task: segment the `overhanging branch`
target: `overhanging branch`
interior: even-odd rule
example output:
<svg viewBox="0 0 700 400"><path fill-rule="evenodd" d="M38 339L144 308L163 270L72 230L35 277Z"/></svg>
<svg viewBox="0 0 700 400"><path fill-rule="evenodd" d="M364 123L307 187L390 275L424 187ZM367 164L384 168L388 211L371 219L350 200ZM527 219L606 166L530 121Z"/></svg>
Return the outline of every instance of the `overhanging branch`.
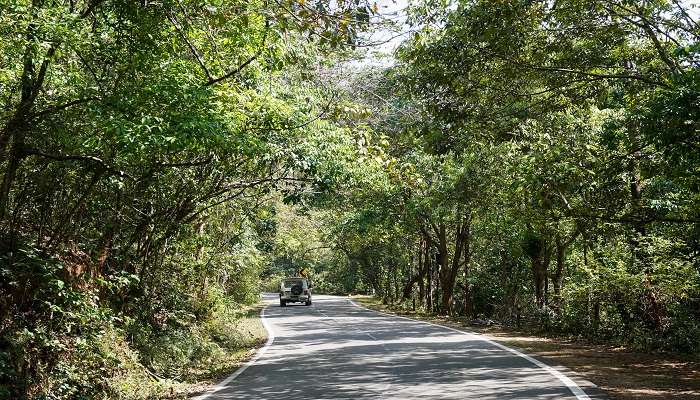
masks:
<svg viewBox="0 0 700 400"><path fill-rule="evenodd" d="M266 21L265 26L265 30L263 36L262 41L256 53L244 62L234 69L220 77L216 78L208 77L208 81L203 86L210 86L215 84L239 74L242 70L254 61L260 56L265 45L269 29L269 21Z"/></svg>
<svg viewBox="0 0 700 400"><path fill-rule="evenodd" d="M134 178L125 172L112 167L99 157L86 155L72 155L50 154L42 152L36 149L29 148L22 151L25 156L36 156L56 161L81 161L91 163L97 165L104 170L119 177L134 180Z"/></svg>

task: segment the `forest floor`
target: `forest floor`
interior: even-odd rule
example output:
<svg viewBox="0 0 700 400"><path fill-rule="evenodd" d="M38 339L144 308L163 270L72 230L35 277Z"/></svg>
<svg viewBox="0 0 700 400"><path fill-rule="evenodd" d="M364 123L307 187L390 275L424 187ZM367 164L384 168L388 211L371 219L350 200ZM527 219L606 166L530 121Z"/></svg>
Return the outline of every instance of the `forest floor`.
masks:
<svg viewBox="0 0 700 400"><path fill-rule="evenodd" d="M409 317L484 335L490 339L508 346L516 348L550 363L565 366L602 389L613 399L622 400L700 399L700 360L696 357L674 354L637 352L624 347L592 343L563 337L545 337L534 333L512 329L498 325L493 325L488 327L471 325L466 320L443 317L407 311L383 304L378 299L368 296L352 296L353 300L370 309Z"/></svg>

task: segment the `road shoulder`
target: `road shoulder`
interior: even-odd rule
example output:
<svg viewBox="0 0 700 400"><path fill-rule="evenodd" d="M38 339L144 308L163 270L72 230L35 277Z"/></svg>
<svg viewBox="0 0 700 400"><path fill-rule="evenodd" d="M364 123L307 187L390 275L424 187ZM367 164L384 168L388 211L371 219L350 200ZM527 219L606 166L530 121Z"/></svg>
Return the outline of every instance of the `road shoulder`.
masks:
<svg viewBox="0 0 700 400"><path fill-rule="evenodd" d="M528 333L514 331L500 327L483 327L467 325L462 321L435 316L402 311L383 304L375 299L367 296L352 296L352 300L367 308L374 310L440 325L470 333L478 333L490 340L515 349L532 356L561 371L571 378L588 393L591 398L610 398L624 400L648 399L652 400L671 399L700 399L700 361L691 357L663 354L650 354L631 351L623 348L582 342L560 338L544 337Z"/></svg>
<svg viewBox="0 0 700 400"><path fill-rule="evenodd" d="M274 341L274 334L265 321L265 310L269 304L266 300L250 307L246 316L236 329L249 336L245 346L230 354L229 362L216 366L212 366L212 371L208 376L196 377L186 384L184 389L166 398L171 399L179 399L204 400L224 387L232 381L259 358Z"/></svg>

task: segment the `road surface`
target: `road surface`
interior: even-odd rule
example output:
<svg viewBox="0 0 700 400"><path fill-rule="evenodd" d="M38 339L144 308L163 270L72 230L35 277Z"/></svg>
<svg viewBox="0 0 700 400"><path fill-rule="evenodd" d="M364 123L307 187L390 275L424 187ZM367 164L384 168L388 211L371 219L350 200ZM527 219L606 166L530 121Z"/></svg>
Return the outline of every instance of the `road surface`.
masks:
<svg viewBox="0 0 700 400"><path fill-rule="evenodd" d="M485 340L480 336L462 333L442 327L371 311L352 304L347 298L316 295L312 307L296 304L281 308L272 296L265 297L270 304L265 311L265 320L274 337L272 344L246 369L225 381L212 392L201 397L206 400L321 399L570 399L578 400L603 398L588 382L570 379L571 374L560 368L551 368L538 361Z"/></svg>

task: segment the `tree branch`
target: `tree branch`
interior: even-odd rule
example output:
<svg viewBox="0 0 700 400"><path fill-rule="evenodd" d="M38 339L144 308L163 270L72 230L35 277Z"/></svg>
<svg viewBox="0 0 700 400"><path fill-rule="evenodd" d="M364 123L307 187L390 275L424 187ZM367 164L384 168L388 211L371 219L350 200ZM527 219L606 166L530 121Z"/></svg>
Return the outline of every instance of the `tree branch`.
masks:
<svg viewBox="0 0 700 400"><path fill-rule="evenodd" d="M257 52L247 60L236 68L220 77L214 79L209 76L207 81L203 86L210 86L232 77L233 76L238 74L246 67L260 56L265 45L269 29L269 21L266 21L264 34L263 35L262 41Z"/></svg>
<svg viewBox="0 0 700 400"><path fill-rule="evenodd" d="M156 163L156 166L161 167L191 167L207 165L213 161L212 157L203 160L195 161L180 162L168 163L162 163L160 162Z"/></svg>
<svg viewBox="0 0 700 400"><path fill-rule="evenodd" d="M190 50L190 51L197 61L204 73L208 81L211 82L213 78L202 57L197 48L190 41L187 37L184 31L178 22L174 15L168 12L166 14L168 18L173 25L180 36Z"/></svg>
<svg viewBox="0 0 700 400"><path fill-rule="evenodd" d="M83 161L99 165L104 170L122 178L128 178L134 181L134 178L128 174L122 171L109 166L105 161L95 156L81 155L70 155L50 154L42 152L36 149L23 149L23 154L26 156L37 156L57 161Z"/></svg>
<svg viewBox="0 0 700 400"><path fill-rule="evenodd" d="M54 113L68 108L73 106L91 101L99 100L99 97L88 97L74 100L64 104L52 106L44 110L34 113L29 117L33 118L38 117Z"/></svg>
<svg viewBox="0 0 700 400"><path fill-rule="evenodd" d="M662 82L646 78L640 75L630 74L603 74L557 67L548 67L540 66L526 65L526 67L536 70L569 73L574 74L599 78L612 79L626 79L637 80L654 85L667 88L670 86Z"/></svg>

